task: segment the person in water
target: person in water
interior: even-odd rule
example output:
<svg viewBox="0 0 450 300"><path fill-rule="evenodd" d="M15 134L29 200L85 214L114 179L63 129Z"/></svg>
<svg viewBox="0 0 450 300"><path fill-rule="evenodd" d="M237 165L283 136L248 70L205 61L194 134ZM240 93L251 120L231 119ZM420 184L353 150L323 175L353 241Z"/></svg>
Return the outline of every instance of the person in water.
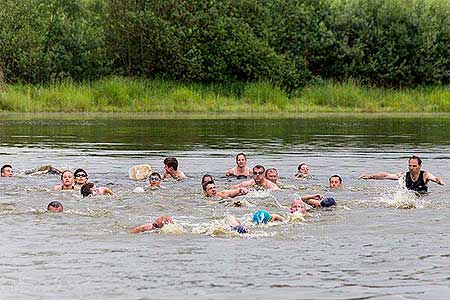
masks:
<svg viewBox="0 0 450 300"><path fill-rule="evenodd" d="M88 182L88 175L86 171L82 169L77 169L74 173L74 183L75 181L74 188L76 190L80 190L82 186Z"/></svg>
<svg viewBox="0 0 450 300"><path fill-rule="evenodd" d="M61 180L62 184L54 187L54 190L58 191L73 190L74 190L74 175L70 170L66 170L61 173Z"/></svg>
<svg viewBox="0 0 450 300"><path fill-rule="evenodd" d="M247 156L243 153L238 153L236 156L236 166L226 171L226 176L231 176L238 177L239 179L243 178L247 178L251 176L251 169L246 166L247 160Z"/></svg>
<svg viewBox="0 0 450 300"><path fill-rule="evenodd" d="M334 175L329 178L329 188L341 188L342 186L342 178L338 175Z"/></svg>
<svg viewBox="0 0 450 300"><path fill-rule="evenodd" d="M257 165L253 167L253 179L248 180L240 183L240 184L233 186L232 189L240 188L259 187L269 190L280 190L280 189L276 184L269 180L265 178L264 173L265 175L265 168L261 165Z"/></svg>
<svg viewBox="0 0 450 300"><path fill-rule="evenodd" d="M47 211L52 212L63 212L63 206L61 202L57 201L53 201L49 203L47 207Z"/></svg>
<svg viewBox="0 0 450 300"><path fill-rule="evenodd" d="M278 171L274 168L270 168L265 171L265 178L274 183L279 187L283 186L282 185L280 181L278 180L279 176L278 175Z"/></svg>
<svg viewBox="0 0 450 300"><path fill-rule="evenodd" d="M12 166L8 164L6 164L1 167L0 172L1 177L13 177L14 175Z"/></svg>
<svg viewBox="0 0 450 300"><path fill-rule="evenodd" d="M157 189L161 188L160 184L162 179L160 174L156 172L152 172L149 178L149 187L152 189Z"/></svg>
<svg viewBox="0 0 450 300"><path fill-rule="evenodd" d="M305 163L301 163L298 167L297 169L297 173L294 176L294 178L299 179L305 178L309 178L310 176L310 170L309 166Z"/></svg>
<svg viewBox="0 0 450 300"><path fill-rule="evenodd" d="M315 208L336 206L336 202L334 198L325 198L323 195L319 194L313 194L311 195L307 195L301 196L299 200Z"/></svg>
<svg viewBox="0 0 450 300"><path fill-rule="evenodd" d="M204 194L206 197L217 198L235 198L233 197L244 195L248 193L247 189L241 188L232 189L228 190L218 191L214 182L215 181L204 182L203 187Z"/></svg>
<svg viewBox="0 0 450 300"><path fill-rule="evenodd" d="M173 219L169 216L161 216L157 218L156 218L154 222L147 223L136 227L130 232L135 233L139 233L156 229L160 229L160 228L164 227L164 225L171 223L173 223Z"/></svg>
<svg viewBox="0 0 450 300"><path fill-rule="evenodd" d="M386 179L393 180L397 180L405 176L405 185L407 189L420 193L428 193L428 187L427 185L429 181L435 182L440 185L445 185L444 181L440 177L436 177L429 172L421 170L422 164L422 160L417 156L412 155L408 160L408 167L409 171L405 173L402 172L398 173L391 173L383 172L371 174L362 174L358 179L373 179L382 180Z"/></svg>
<svg viewBox="0 0 450 300"><path fill-rule="evenodd" d="M259 210L253 214L252 221L257 224L265 224L269 222L283 222L284 220L284 218L280 215L276 214L272 214L270 213L266 210Z"/></svg>
<svg viewBox="0 0 450 300"><path fill-rule="evenodd" d="M178 170L178 160L174 157L169 157L164 160L164 167L165 171L163 175L163 179L170 178L172 178L178 180L182 180L187 178L185 174L182 171Z"/></svg>
<svg viewBox="0 0 450 300"><path fill-rule="evenodd" d="M114 194L109 188L105 187L101 187L97 188L94 183L86 183L86 184L82 186L80 191L83 197L93 196L102 195L114 195Z"/></svg>
<svg viewBox="0 0 450 300"><path fill-rule="evenodd" d="M204 174L202 177L201 182L202 187L204 184L205 183L210 181L214 182L214 179L212 175L208 174Z"/></svg>

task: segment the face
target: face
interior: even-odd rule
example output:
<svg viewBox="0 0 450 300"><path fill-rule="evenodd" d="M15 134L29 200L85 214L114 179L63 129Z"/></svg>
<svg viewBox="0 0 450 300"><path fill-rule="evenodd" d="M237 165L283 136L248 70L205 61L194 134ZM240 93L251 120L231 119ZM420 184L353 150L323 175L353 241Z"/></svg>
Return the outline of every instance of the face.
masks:
<svg viewBox="0 0 450 300"><path fill-rule="evenodd" d="M149 180L150 186L159 186L160 184L160 178L158 176L152 175L154 176L150 176Z"/></svg>
<svg viewBox="0 0 450 300"><path fill-rule="evenodd" d="M299 172L305 175L309 175L309 166L305 164L303 164L300 168Z"/></svg>
<svg viewBox="0 0 450 300"><path fill-rule="evenodd" d="M75 183L78 185L82 185L86 183L88 179L87 174L83 173L84 172L80 172L75 175Z"/></svg>
<svg viewBox="0 0 450 300"><path fill-rule="evenodd" d="M69 186L73 185L74 180L73 173L71 172L64 172L64 174L62 176L62 182L64 186Z"/></svg>
<svg viewBox="0 0 450 300"><path fill-rule="evenodd" d="M269 170L267 173L267 174L266 178L274 183L276 183L278 176L277 172L273 170Z"/></svg>
<svg viewBox="0 0 450 300"><path fill-rule="evenodd" d="M173 168L168 166L169 165L164 165L164 168L166 172L171 173L174 171Z"/></svg>
<svg viewBox="0 0 450 300"><path fill-rule="evenodd" d="M338 177L331 177L329 180L329 187L332 188L337 188L341 187L341 183Z"/></svg>
<svg viewBox="0 0 450 300"><path fill-rule="evenodd" d="M208 184L206 187L205 192L208 197L213 197L217 194L217 190L215 184Z"/></svg>
<svg viewBox="0 0 450 300"><path fill-rule="evenodd" d="M421 168L421 164L420 166L417 159L410 159L408 165L408 167L410 172L415 174L419 172Z"/></svg>
<svg viewBox="0 0 450 300"><path fill-rule="evenodd" d="M290 210L291 213L293 213L297 211L300 211L302 214L306 213L306 208L305 203L301 200L294 200L291 205Z"/></svg>
<svg viewBox="0 0 450 300"><path fill-rule="evenodd" d="M58 212L62 212L63 211L63 207L61 206L58 207L50 206L48 207L48 211L58 213Z"/></svg>
<svg viewBox="0 0 450 300"><path fill-rule="evenodd" d="M5 167L3 170L2 174L1 172L1 177L13 177L13 172L12 168L8 167Z"/></svg>
<svg viewBox="0 0 450 300"><path fill-rule="evenodd" d="M253 171L253 175L255 182L259 183L263 181L264 179L264 169L262 168L254 168Z"/></svg>
<svg viewBox="0 0 450 300"><path fill-rule="evenodd" d="M171 217L167 216L161 216L157 218L154 223L158 227L160 228L164 226L163 225L170 223L173 223L173 221Z"/></svg>
<svg viewBox="0 0 450 300"><path fill-rule="evenodd" d="M238 157L237 155L236 162L239 168L240 166L241 168L246 166L246 159L244 155L239 155Z"/></svg>
<svg viewBox="0 0 450 300"><path fill-rule="evenodd" d="M213 181L214 181L212 177L208 176L205 176L203 179L202 184L206 182Z"/></svg>

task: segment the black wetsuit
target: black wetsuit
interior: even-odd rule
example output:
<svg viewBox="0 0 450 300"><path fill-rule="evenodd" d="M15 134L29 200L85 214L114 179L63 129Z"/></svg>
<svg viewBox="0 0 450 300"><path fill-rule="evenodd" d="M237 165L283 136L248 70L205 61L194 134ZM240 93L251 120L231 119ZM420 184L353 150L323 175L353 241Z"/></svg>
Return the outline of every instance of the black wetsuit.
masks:
<svg viewBox="0 0 450 300"><path fill-rule="evenodd" d="M428 192L428 188L424 180L423 173L424 175L424 171L420 171L420 173L418 179L415 181L412 180L410 172L407 172L406 175L405 181L406 187L407 189L412 190L419 193L426 193Z"/></svg>

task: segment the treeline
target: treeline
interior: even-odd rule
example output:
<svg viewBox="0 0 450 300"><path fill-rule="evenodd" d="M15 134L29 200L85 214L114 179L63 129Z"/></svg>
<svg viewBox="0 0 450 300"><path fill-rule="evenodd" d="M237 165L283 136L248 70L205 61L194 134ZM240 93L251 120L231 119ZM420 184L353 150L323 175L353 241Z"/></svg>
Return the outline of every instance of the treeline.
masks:
<svg viewBox="0 0 450 300"><path fill-rule="evenodd" d="M386 87L407 87L450 83L450 1L424 0L191 0L0 0L0 76L5 82L46 83L63 80L88 81L112 75L152 78L163 78L199 82L267 81L291 90L312 82L327 80L343 81L351 79L364 84Z"/></svg>

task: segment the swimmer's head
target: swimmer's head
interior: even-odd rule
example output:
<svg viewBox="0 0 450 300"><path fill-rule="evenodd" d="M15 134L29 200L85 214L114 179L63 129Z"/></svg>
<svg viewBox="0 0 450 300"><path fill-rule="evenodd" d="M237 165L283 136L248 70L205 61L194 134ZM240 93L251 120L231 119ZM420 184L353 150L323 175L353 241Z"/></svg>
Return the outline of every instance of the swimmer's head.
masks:
<svg viewBox="0 0 450 300"><path fill-rule="evenodd" d="M236 163L238 167L242 167L241 168L246 166L247 159L245 154L241 152L236 155Z"/></svg>
<svg viewBox="0 0 450 300"><path fill-rule="evenodd" d="M422 165L422 160L417 156L414 155L410 157L408 161L408 167L410 172L414 174L415 174L419 173Z"/></svg>
<svg viewBox="0 0 450 300"><path fill-rule="evenodd" d="M270 168L266 170L265 175L266 179L267 179L273 182L274 183L276 183L278 178L278 173L276 169L274 168Z"/></svg>
<svg viewBox="0 0 450 300"><path fill-rule="evenodd" d="M290 212L293 213L298 211L305 215L306 211L306 206L304 202L300 199L296 199L298 200L295 200L291 203Z"/></svg>
<svg viewBox="0 0 450 300"><path fill-rule="evenodd" d="M177 171L178 167L178 160L174 157L169 157L164 160L164 167L166 171ZM173 170L170 170L171 169Z"/></svg>
<svg viewBox="0 0 450 300"><path fill-rule="evenodd" d="M72 186L74 181L74 175L70 170L66 170L61 173L61 180L64 186Z"/></svg>
<svg viewBox="0 0 450 300"><path fill-rule="evenodd" d="M332 188L340 188L342 184L342 178L338 175L334 175L329 178L329 187Z"/></svg>
<svg viewBox="0 0 450 300"><path fill-rule="evenodd" d="M155 228L162 228L165 224L172 223L173 223L173 219L169 216L160 216L154 221L153 226Z"/></svg>
<svg viewBox="0 0 450 300"><path fill-rule="evenodd" d="M149 182L150 186L159 186L161 181L161 175L159 173L155 172L151 173L151 174L149 178Z"/></svg>
<svg viewBox="0 0 450 300"><path fill-rule="evenodd" d="M93 195L93 191L95 190L95 184L93 183L86 183L81 187L80 191L83 197L87 197L91 195Z"/></svg>
<svg viewBox="0 0 450 300"><path fill-rule="evenodd" d="M213 183L214 181L214 179L212 175L208 174L204 174L202 177L201 183L202 185L206 182L212 181Z"/></svg>
<svg viewBox="0 0 450 300"><path fill-rule="evenodd" d="M238 225L234 227L233 226L233 230L234 230L240 234L243 234L248 232L248 230L242 225L240 224Z"/></svg>
<svg viewBox="0 0 450 300"><path fill-rule="evenodd" d="M334 198L327 198L323 199L320 203L320 206L323 207L328 207L335 206L336 204L336 202Z"/></svg>
<svg viewBox="0 0 450 300"><path fill-rule="evenodd" d="M264 178L265 169L264 166L260 165L257 165L252 168L253 173L253 177L256 183L258 183L263 182Z"/></svg>
<svg viewBox="0 0 450 300"><path fill-rule="evenodd" d="M298 173L302 174L306 176L309 175L309 170L310 172L309 166L305 163L301 163L298 167Z"/></svg>
<svg viewBox="0 0 450 300"><path fill-rule="evenodd" d="M13 177L14 175L12 168L12 166L8 164L6 164L2 166L0 170L0 176L3 177Z"/></svg>
<svg viewBox="0 0 450 300"><path fill-rule="evenodd" d="M252 220L257 224L265 224L271 220L271 216L269 212L265 210L260 210L256 212L255 212Z"/></svg>
<svg viewBox="0 0 450 300"><path fill-rule="evenodd" d="M86 171L80 168L74 172L74 179L76 184L79 185L83 185L87 182L88 178L88 175Z"/></svg>
<svg viewBox="0 0 450 300"><path fill-rule="evenodd" d="M212 197L216 196L217 192L217 189L214 182L212 181L207 181L209 182L205 182L202 186L206 197Z"/></svg>
<svg viewBox="0 0 450 300"><path fill-rule="evenodd" d="M49 203L47 207L47 211L54 212L62 212L63 210L63 206L61 202L57 201L53 201Z"/></svg>

